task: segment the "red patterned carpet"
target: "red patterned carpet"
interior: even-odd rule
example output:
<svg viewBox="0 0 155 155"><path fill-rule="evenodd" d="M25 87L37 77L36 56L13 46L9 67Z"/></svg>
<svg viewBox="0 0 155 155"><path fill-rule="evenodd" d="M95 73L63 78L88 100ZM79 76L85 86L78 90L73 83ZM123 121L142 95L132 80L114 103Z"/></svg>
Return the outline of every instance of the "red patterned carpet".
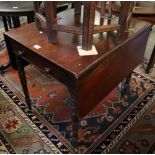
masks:
<svg viewBox="0 0 155 155"><path fill-rule="evenodd" d="M121 139L126 133L135 123L152 103L152 98L154 95L154 82L134 72L130 84L130 86L122 101L119 100L119 95L117 87L84 118L79 122L78 141L78 151L82 153L108 153L109 151L113 151L112 149ZM30 65L26 67L26 74L28 81L28 85L31 97L35 102L33 106L34 114L30 114L27 109L25 111L25 105L21 105L17 102L16 104L21 108L26 115L30 115L29 118L31 121L35 114L41 122L41 123L34 122L37 127L46 135L56 148L57 148L63 153L68 153L73 151L71 144L71 129L70 116L71 112L69 98L70 97L68 92L64 86L53 78L51 77L47 77L39 71L34 67ZM15 70L9 69L1 78L3 84L7 87L6 92L10 90L14 93L17 98L24 103L24 100L22 91L17 73ZM125 143L123 149L129 145ZM115 152L119 153L119 148ZM56 137L52 138L50 137L51 135ZM14 151L18 153L18 149Z"/></svg>
<svg viewBox="0 0 155 155"><path fill-rule="evenodd" d="M27 108L19 81L17 71L10 69L2 76L0 76L0 153L3 154L10 153L35 154L70 153L74 153L71 144L71 138L70 113L71 113L69 101L69 94L63 85L54 79L52 78L48 78L41 73L32 66L28 66L26 69L26 73L28 81L29 90L32 98L35 102L33 106L33 113ZM79 130L78 134L79 138L78 143L79 143L78 150L81 153L113 153L117 154L121 153L128 154L133 153L131 154L139 153L144 154L151 153L155 153L155 103L154 99L155 91L155 84L154 80L147 77L143 73L138 71L133 74L128 91L123 100L120 102L117 88L115 89L98 105L84 118L79 123ZM5 47L4 42L0 37L0 65L4 65L8 63L8 55L6 50L1 50Z"/></svg>

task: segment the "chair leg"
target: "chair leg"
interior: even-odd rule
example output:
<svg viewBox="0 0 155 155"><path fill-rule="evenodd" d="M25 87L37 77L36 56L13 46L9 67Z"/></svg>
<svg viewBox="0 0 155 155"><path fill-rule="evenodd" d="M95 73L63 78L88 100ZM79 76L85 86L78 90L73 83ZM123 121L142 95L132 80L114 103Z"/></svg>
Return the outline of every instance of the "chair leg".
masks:
<svg viewBox="0 0 155 155"><path fill-rule="evenodd" d="M14 28L16 28L20 27L20 21L18 16L12 16L12 19Z"/></svg>
<svg viewBox="0 0 155 155"><path fill-rule="evenodd" d="M9 15L7 18L9 29L12 29L12 25L11 18Z"/></svg>
<svg viewBox="0 0 155 155"><path fill-rule="evenodd" d="M78 153L78 127L79 119L77 114L76 101L76 95L71 91L70 90L71 94L71 98L72 112L72 117L71 121L72 127L72 138L71 143L73 147L73 150L76 152L74 153Z"/></svg>
<svg viewBox="0 0 155 155"><path fill-rule="evenodd" d="M150 59L147 67L145 71L145 73L148 73L146 74L150 73L150 71L153 67L155 63L155 46L154 46Z"/></svg>
<svg viewBox="0 0 155 155"><path fill-rule="evenodd" d="M34 22L34 16L27 16L27 22L30 23Z"/></svg>
<svg viewBox="0 0 155 155"><path fill-rule="evenodd" d="M4 25L5 31L9 31L8 30L7 20L5 16L2 16L2 20Z"/></svg>

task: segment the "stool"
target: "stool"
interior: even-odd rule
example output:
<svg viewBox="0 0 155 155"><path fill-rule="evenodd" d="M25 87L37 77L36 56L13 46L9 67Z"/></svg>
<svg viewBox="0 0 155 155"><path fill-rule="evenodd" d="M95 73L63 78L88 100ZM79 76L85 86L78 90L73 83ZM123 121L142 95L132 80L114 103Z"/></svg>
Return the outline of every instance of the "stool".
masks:
<svg viewBox="0 0 155 155"><path fill-rule="evenodd" d="M54 2L50 2L48 1L41 5L43 3L39 2L34 2L35 19L36 25L39 31L43 31L47 32L48 41L51 43L56 43L56 32L58 31L63 32L72 33L76 35L82 35L82 49L86 50L90 50L92 49L93 39L93 34L104 32L107 32L117 30L117 41L120 42L124 39L124 33L126 26L129 10L130 12L131 2L120 2L121 4L120 12L119 16L119 20L117 24L111 24L109 21L108 25L103 25L103 22L105 6L103 3L101 10L101 18L100 25L94 25L95 17L95 13L97 6L98 1L94 2L74 2L74 6L75 18L81 15L81 6L83 3L83 22L80 26L74 25L62 25L57 23L58 20L61 20L61 17L57 17L56 7L56 3Z"/></svg>

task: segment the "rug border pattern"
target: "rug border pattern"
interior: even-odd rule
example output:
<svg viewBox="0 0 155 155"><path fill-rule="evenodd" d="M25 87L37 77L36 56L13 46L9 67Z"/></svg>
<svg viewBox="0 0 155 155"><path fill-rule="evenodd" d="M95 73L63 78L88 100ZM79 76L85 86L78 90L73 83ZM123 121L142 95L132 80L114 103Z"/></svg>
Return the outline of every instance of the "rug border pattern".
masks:
<svg viewBox="0 0 155 155"><path fill-rule="evenodd" d="M45 129L41 131L39 128L40 125L42 129L44 127L42 123L39 119L34 116L32 112L28 109L26 105L20 101L16 95L0 80L0 89L1 87L0 92L5 96L3 97L7 98L11 105L14 106L14 107L19 113L23 118L33 129L37 134L47 145L48 146L49 146L54 153L58 154L59 153L63 153L57 148L59 147L57 147L53 144L52 140L56 142L57 141L58 141L56 137L56 140L54 135L53 135L49 138L48 139L47 132L45 135L44 131L46 132L47 130ZM6 93L7 90L9 90L9 94ZM64 151L66 152L65 148Z"/></svg>
<svg viewBox="0 0 155 155"><path fill-rule="evenodd" d="M55 153L69 153L69 151L67 147L59 141L59 140L54 134L53 136L52 134L53 138L50 137L49 139L48 134L50 134L46 132L46 128L39 119L37 119L33 113L29 111L29 110L25 104L21 102L17 96L0 80L0 87L4 92L7 97L12 104L16 105L16 110L18 110L20 112L25 113L26 118L25 120L30 124L28 125L34 126L31 124L35 124L36 127L40 132L44 137L45 138L42 138L48 146L50 145ZM147 94L144 98L145 98L146 104L144 104L137 110L139 110L137 114L132 114L136 117L133 117L131 121L127 123L127 124L121 132L117 134L116 138L112 141L105 147L102 145L105 139L100 142L100 145L96 146L92 151L91 153L107 153L113 148L116 144L124 135L136 122L149 107L155 99L154 92L151 91L151 92ZM154 80L149 78L148 76L142 75L142 73L140 73L136 71L137 72L133 72L135 75L143 79L144 80L149 80L155 87L155 82ZM127 117L132 113L134 113L134 111L133 111L127 115L123 120L126 121ZM151 94L151 100L148 102L147 96L148 98ZM140 104L145 101L143 100L137 105L141 105ZM50 140L52 145L46 142ZM114 130L120 125L119 123ZM61 151L61 152L58 150L59 148ZM90 153L86 151L85 153ZM107 138L111 133L106 137ZM9 91L9 93L6 92ZM43 129L44 127L44 130L41 129ZM152 90L154 90L153 88ZM41 125L41 128L40 127Z"/></svg>
<svg viewBox="0 0 155 155"><path fill-rule="evenodd" d="M137 114L136 114L134 110L135 110L135 109L130 112L123 120L125 121L123 122L123 121L119 124L116 126L114 130L118 130L117 129L120 125L125 122L127 124L122 131L119 132L114 140L110 142L107 146L104 146L103 142L107 140L105 139L109 139L109 137L112 133L113 131L103 140L102 141L99 145L94 148L91 153L95 153L96 154L101 153L105 153L105 154L109 152L110 152L110 151L121 139L127 132L137 121L143 114L152 104L155 99L155 93L152 92L155 91L155 80L152 79L148 76L142 75L142 72L137 72L137 70L136 70L132 73L138 77L142 78L144 81L149 80L149 81L153 86L154 84L154 87L144 98L138 105L142 105L141 104L145 99L146 104L142 104L144 105L140 107L142 108L137 109L139 110ZM128 115L129 116L131 115L136 116L132 118L132 120L127 122ZM146 99L151 95L151 101L150 99ZM150 100L149 102L147 101Z"/></svg>

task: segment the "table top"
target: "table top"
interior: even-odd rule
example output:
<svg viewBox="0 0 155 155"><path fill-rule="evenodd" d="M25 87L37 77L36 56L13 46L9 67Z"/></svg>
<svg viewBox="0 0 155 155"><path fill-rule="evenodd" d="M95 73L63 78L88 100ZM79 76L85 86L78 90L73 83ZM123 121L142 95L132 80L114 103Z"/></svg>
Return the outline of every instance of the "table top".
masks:
<svg viewBox="0 0 155 155"><path fill-rule="evenodd" d="M125 44L125 42L122 43L118 45L113 41L113 36L108 33L99 34L95 34L94 37L94 44L98 52L98 55L90 56L80 56L78 53L77 49L77 45L81 45L81 36L70 34L71 33L58 32L57 39L57 44L52 44L48 43L47 38L46 38L44 33L40 34L36 27L34 23L32 23L5 33L5 34L9 36L26 47L27 47L32 50L35 54L39 54L40 55L51 62L64 69L75 76L78 77L88 70L100 61L101 61L108 55L116 49L123 44ZM126 40L132 39L133 38L135 33L138 33L138 31L141 31L150 25L148 22L136 20L137 19L133 19L131 24L133 29L130 33L126 32L126 36L127 36ZM72 25L74 23L71 17L75 14L71 11L67 10L62 13L58 14L63 18L58 22L61 23ZM39 49L36 49L35 50L34 45L38 45L42 48ZM68 18L65 17L67 16Z"/></svg>
<svg viewBox="0 0 155 155"><path fill-rule="evenodd" d="M13 13L16 12L28 12L33 11L33 2L28 1L30 2L23 1L25 2L19 1L1 1L0 4L0 12L5 12L3 13L8 12L12 13L11 12Z"/></svg>

